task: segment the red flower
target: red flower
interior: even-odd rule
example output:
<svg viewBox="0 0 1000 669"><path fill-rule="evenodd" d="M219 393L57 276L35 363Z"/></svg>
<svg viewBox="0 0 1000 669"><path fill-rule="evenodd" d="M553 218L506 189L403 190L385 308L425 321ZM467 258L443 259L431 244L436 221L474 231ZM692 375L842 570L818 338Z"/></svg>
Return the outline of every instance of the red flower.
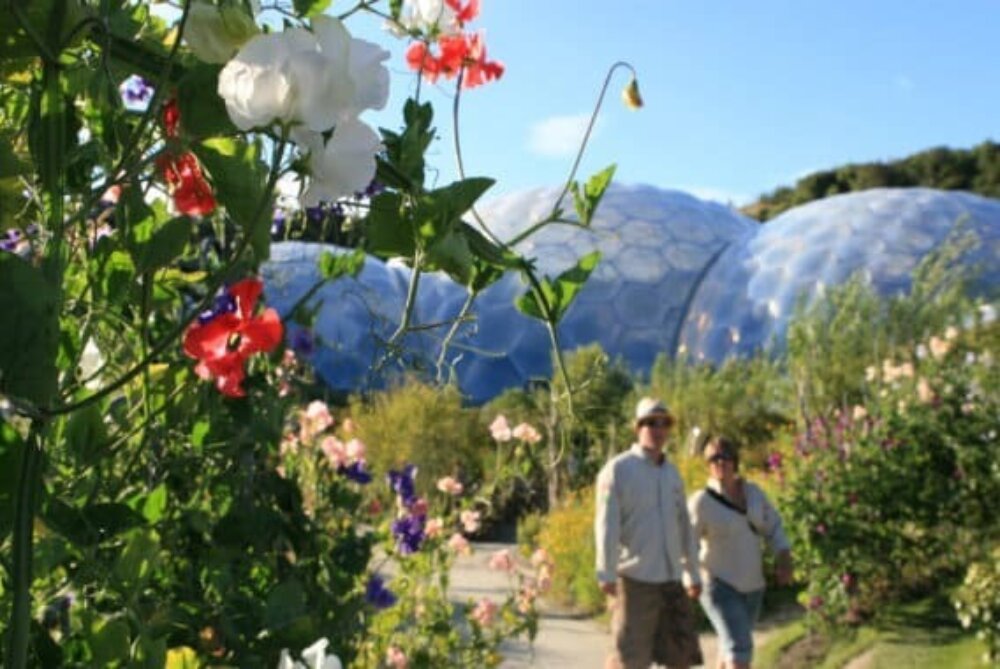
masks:
<svg viewBox="0 0 1000 669"><path fill-rule="evenodd" d="M463 81L463 88L472 88L493 80L498 79L504 74L504 66L499 61L487 61L485 45L480 34L467 36L466 75Z"/></svg>
<svg viewBox="0 0 1000 669"><path fill-rule="evenodd" d="M174 138L178 136L179 132L180 112L176 99L172 98L163 106L163 119L164 129L167 136Z"/></svg>
<svg viewBox="0 0 1000 669"><path fill-rule="evenodd" d="M432 84L441 76L450 79L458 75L462 68L466 68L466 74L462 84L463 88L472 88L502 77L505 67L497 61L487 61L485 45L480 34L463 34L452 36L440 36L436 43L440 55L435 55L425 42L414 42L407 50L406 59L410 68L421 73Z"/></svg>
<svg viewBox="0 0 1000 669"><path fill-rule="evenodd" d="M157 160L157 165L161 170L177 210L183 214L193 216L203 216L211 214L217 205L210 185L206 180L196 157L192 152L185 152L178 156L166 153Z"/></svg>
<svg viewBox="0 0 1000 669"><path fill-rule="evenodd" d="M472 20L478 16L479 10L479 0L470 0L463 6L460 0L445 0L447 5L455 11L457 21L462 25Z"/></svg>
<svg viewBox="0 0 1000 669"><path fill-rule="evenodd" d="M194 370L201 379L214 380L219 391L230 397L246 396L242 384L245 377L245 362L252 354L271 351L282 341L283 327L277 312L271 307L259 315L254 314L257 301L264 286L259 279L249 277L230 287L227 292L234 299L236 306L234 311L226 311L206 322L195 322L185 333L183 347L185 354L199 361Z"/></svg>

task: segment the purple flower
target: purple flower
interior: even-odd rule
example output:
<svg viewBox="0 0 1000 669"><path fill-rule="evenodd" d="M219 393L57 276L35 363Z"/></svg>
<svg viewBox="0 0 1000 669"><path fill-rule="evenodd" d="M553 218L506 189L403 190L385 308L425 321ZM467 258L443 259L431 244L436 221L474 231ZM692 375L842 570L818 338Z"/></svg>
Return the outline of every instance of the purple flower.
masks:
<svg viewBox="0 0 1000 669"><path fill-rule="evenodd" d="M270 232L271 236L277 238L281 238L285 232L287 221L287 217L284 211L280 210L276 210L273 217Z"/></svg>
<svg viewBox="0 0 1000 669"><path fill-rule="evenodd" d="M392 532L396 539L397 547L401 554L408 555L418 551L424 539L424 524L425 520L424 516L412 515L406 515L392 522Z"/></svg>
<svg viewBox="0 0 1000 669"><path fill-rule="evenodd" d="M385 609L391 607L397 600L396 595L386 587L382 578L375 574L372 574L367 583L365 597L366 601L377 609Z"/></svg>
<svg viewBox="0 0 1000 669"><path fill-rule="evenodd" d="M199 323L203 325L226 313L235 313L236 309L236 302L234 297L229 293L228 288L224 288L222 293L216 297L212 307L202 312L198 317Z"/></svg>
<svg viewBox="0 0 1000 669"><path fill-rule="evenodd" d="M154 89L147 81L140 76L136 75L132 75L123 82L121 86L121 93L124 100L127 104L136 105L143 105L148 103L152 97Z"/></svg>
<svg viewBox="0 0 1000 669"><path fill-rule="evenodd" d="M296 328L291 337L291 346L295 353L304 356L308 356L312 355L315 349L315 342L312 332L306 328Z"/></svg>
<svg viewBox="0 0 1000 669"><path fill-rule="evenodd" d="M406 464L401 472L394 470L388 471L387 478L390 486L396 493L405 507L409 508L416 499L414 480L417 468L412 464Z"/></svg>
<svg viewBox="0 0 1000 669"><path fill-rule="evenodd" d="M811 610L816 610L822 607L825 602L822 596L816 595L809 600L808 607Z"/></svg>
<svg viewBox="0 0 1000 669"><path fill-rule="evenodd" d="M340 465L338 468L338 473L355 482L362 484L367 484L371 482L372 478L371 474L365 470L365 464L363 460L358 460L348 465Z"/></svg>

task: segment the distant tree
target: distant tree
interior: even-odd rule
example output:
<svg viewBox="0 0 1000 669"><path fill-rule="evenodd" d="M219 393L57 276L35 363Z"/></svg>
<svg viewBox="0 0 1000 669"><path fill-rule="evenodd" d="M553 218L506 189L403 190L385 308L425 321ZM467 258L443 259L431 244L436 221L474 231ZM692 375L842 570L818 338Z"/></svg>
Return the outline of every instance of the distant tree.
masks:
<svg viewBox="0 0 1000 669"><path fill-rule="evenodd" d="M794 187L782 186L763 196L757 201L743 208L743 213L761 221L766 221L795 206L836 194L882 187L927 187L945 190L965 190L989 197L1000 198L1000 144L986 141L972 149L951 149L944 147L935 147L896 161L851 164L810 174L798 180Z"/></svg>

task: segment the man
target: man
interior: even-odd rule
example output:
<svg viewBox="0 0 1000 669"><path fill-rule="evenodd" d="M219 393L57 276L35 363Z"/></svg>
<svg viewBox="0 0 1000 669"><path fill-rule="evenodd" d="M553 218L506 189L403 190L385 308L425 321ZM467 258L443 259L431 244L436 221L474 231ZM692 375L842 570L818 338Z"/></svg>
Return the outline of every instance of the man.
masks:
<svg viewBox="0 0 1000 669"><path fill-rule="evenodd" d="M701 592L697 543L689 520L683 483L676 468L666 460L663 450L673 420L665 405L657 399L643 398L637 405L634 424L637 440L628 451L621 453L606 464L597 478L595 529L597 577L602 591L613 599L613 629L615 650L607 666L623 669L647 669L654 662L673 668L685 669L703 663L696 631L696 620L689 599L697 599Z"/></svg>

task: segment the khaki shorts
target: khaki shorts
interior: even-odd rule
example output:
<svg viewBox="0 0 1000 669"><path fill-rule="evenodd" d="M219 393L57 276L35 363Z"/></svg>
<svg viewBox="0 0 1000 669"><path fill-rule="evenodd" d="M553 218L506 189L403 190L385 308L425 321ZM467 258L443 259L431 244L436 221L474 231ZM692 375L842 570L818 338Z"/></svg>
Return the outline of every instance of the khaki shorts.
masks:
<svg viewBox="0 0 1000 669"><path fill-rule="evenodd" d="M614 658L622 669L648 669L653 662L671 667L689 667L703 664L696 627L696 620L691 603L684 588L679 582L647 583L620 577L618 581L618 592L614 606L612 625L615 649Z"/></svg>

